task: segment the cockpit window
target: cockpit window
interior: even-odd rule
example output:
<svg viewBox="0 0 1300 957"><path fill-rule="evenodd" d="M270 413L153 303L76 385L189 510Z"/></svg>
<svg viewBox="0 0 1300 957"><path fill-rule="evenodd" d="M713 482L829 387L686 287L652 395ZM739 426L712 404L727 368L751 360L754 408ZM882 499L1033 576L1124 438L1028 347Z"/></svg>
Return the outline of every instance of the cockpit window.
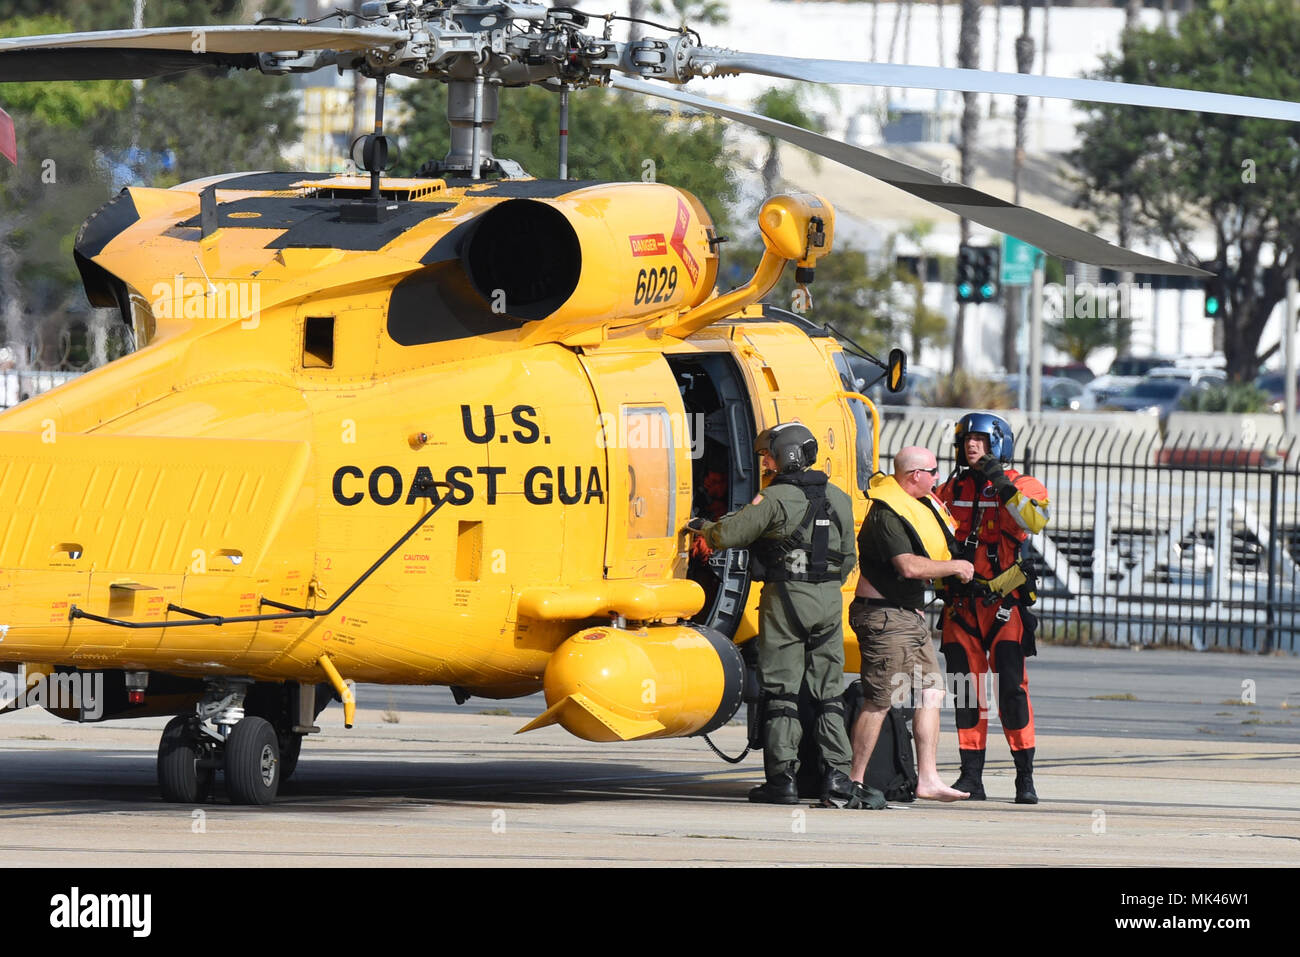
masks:
<svg viewBox="0 0 1300 957"><path fill-rule="evenodd" d="M856 444L857 464L857 485L865 493L872 473L872 447L873 435L870 415L862 401L855 399L847 399L848 404L853 414L857 436ZM868 369L854 370L850 362L857 357L848 357L843 353L837 353L833 358L844 389L851 392L864 392L866 388Z"/></svg>

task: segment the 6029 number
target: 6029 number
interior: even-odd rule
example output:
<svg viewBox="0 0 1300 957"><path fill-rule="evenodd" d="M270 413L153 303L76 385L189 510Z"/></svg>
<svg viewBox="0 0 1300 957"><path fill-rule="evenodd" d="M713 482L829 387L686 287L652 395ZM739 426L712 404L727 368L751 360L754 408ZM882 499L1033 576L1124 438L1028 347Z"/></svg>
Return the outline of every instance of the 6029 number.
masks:
<svg viewBox="0 0 1300 957"><path fill-rule="evenodd" d="M641 269L638 274L634 298L634 304L667 302L676 291L678 279L677 266L645 269Z"/></svg>

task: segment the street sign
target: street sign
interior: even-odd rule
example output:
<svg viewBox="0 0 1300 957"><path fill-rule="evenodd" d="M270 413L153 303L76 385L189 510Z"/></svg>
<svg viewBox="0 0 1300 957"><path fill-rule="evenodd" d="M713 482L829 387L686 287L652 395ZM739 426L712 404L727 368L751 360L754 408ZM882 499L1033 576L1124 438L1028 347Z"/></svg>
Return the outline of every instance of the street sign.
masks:
<svg viewBox="0 0 1300 957"><path fill-rule="evenodd" d="M1042 254L1041 250L1010 235L1004 235L1002 240L1001 283L1005 286L1009 285L1026 286L1031 285L1034 268Z"/></svg>

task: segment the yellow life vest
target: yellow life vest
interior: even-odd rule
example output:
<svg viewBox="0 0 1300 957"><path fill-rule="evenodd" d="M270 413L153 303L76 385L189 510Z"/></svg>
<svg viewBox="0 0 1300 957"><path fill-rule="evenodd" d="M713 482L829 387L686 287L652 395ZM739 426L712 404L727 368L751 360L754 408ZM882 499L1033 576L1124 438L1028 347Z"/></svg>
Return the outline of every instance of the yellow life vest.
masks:
<svg viewBox="0 0 1300 957"><path fill-rule="evenodd" d="M878 474L870 480L867 492L868 510L875 504L881 504L900 517L910 533L914 546L919 545L930 559L941 561L950 559L949 541L956 527L954 520L944 505L931 494L917 499L906 493L891 475Z"/></svg>

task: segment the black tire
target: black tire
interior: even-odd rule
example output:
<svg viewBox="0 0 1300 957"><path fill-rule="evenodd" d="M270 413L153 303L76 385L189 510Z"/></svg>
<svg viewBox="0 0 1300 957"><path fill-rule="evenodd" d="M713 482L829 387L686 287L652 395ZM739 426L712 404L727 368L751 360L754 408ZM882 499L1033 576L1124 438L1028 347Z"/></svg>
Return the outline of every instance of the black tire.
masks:
<svg viewBox="0 0 1300 957"><path fill-rule="evenodd" d="M275 730L267 720L254 716L246 716L231 731L225 742L224 764L226 788L231 803L263 806L271 804L276 796L282 776L279 747Z"/></svg>
<svg viewBox="0 0 1300 957"><path fill-rule="evenodd" d="M280 747L280 772L281 782L288 781L296 769L305 735L289 732L278 736Z"/></svg>
<svg viewBox="0 0 1300 957"><path fill-rule="evenodd" d="M198 734L191 716L183 715L174 718L166 725L161 738L158 753L157 774L163 801L171 803L192 804L206 802L211 793L213 781L213 769L199 767L198 763L203 755L198 743Z"/></svg>

